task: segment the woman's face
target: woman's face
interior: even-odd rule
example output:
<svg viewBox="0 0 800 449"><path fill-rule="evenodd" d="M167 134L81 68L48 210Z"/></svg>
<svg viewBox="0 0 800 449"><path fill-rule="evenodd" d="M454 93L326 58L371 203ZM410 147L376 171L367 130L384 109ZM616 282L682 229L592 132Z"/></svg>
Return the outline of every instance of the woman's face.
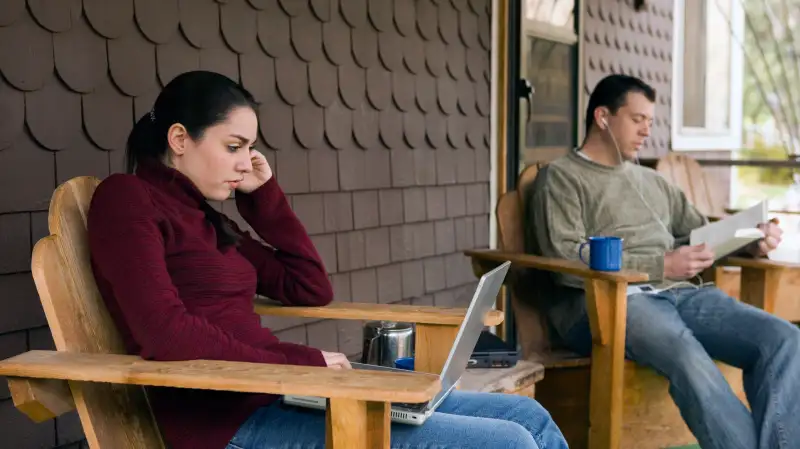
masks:
<svg viewBox="0 0 800 449"><path fill-rule="evenodd" d="M168 140L172 166L190 179L207 199L219 201L227 199L246 173L252 171L250 152L256 142L258 130L258 120L255 111L248 107L236 107L230 111L225 120L206 129L202 136L196 141L191 138L182 125L176 123L168 130Z"/></svg>

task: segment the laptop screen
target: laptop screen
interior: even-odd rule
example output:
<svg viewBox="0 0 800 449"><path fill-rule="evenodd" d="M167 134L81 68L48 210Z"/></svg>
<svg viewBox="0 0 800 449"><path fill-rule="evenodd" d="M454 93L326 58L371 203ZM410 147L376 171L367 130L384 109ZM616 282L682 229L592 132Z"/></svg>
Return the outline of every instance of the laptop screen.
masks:
<svg viewBox="0 0 800 449"><path fill-rule="evenodd" d="M492 309L510 266L511 262L505 262L496 268L482 276L464 318L440 377L442 388L435 398L430 403L436 405L441 396L447 393L460 378L464 372L477 342L484 327L484 318L487 312Z"/></svg>

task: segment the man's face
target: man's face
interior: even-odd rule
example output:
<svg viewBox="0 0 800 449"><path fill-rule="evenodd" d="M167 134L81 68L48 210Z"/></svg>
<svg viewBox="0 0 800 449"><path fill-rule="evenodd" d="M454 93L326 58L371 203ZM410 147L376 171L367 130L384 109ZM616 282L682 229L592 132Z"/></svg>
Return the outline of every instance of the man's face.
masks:
<svg viewBox="0 0 800 449"><path fill-rule="evenodd" d="M623 159L630 161L636 158L641 147L650 134L654 116L655 104L649 100L641 93L633 92L627 94L625 103L618 110L616 114L607 116L609 130L613 135Z"/></svg>

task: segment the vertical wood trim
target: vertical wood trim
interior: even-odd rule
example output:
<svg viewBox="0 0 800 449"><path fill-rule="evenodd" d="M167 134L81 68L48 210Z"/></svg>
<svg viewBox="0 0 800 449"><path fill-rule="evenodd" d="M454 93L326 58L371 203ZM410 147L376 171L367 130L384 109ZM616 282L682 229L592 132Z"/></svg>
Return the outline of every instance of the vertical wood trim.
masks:
<svg viewBox="0 0 800 449"><path fill-rule="evenodd" d="M507 190L507 165L508 149L506 140L507 130L507 93L509 76L508 69L508 36L506 18L508 14L508 2L503 0L493 2L492 23L493 36L492 57L492 89L491 93L492 103L491 117L492 151L492 188L490 211L490 247L497 248L498 240L496 206L500 198ZM500 290L496 303L496 310L506 311L506 290L504 285ZM496 334L505 340L508 339L505 321L496 327Z"/></svg>
<svg viewBox="0 0 800 449"><path fill-rule="evenodd" d="M495 99L496 106L493 111L493 120L495 129L494 142L496 149L496 177L497 187L495 199L495 204L506 190L508 176L507 169L508 147L506 139L508 122L507 111L508 102L507 93L510 75L508 71L508 28L505 19L508 13L508 2L504 1L494 2L497 6L492 19L497 30L494 52L497 66L493 77L496 81L494 90L492 93Z"/></svg>
<svg viewBox="0 0 800 449"><path fill-rule="evenodd" d="M584 33L586 28L585 23L585 6L586 0L576 0L578 19L577 23L578 27L577 31L578 39L577 44L578 48L577 69L578 73L577 80L577 93L576 97L577 105L576 111L577 115L575 122L577 127L577 136L576 143L579 147L585 136L585 112L588 105L588 96L586 90L586 74Z"/></svg>

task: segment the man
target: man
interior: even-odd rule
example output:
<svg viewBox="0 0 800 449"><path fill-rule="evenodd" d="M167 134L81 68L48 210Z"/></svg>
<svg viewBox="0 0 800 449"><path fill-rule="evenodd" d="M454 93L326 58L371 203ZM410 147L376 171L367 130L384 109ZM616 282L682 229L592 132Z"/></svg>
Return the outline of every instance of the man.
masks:
<svg viewBox="0 0 800 449"><path fill-rule="evenodd" d="M653 292L644 293L641 286L630 286L628 293L626 356L637 363L651 367L669 379L671 395L703 449L777 449L797 446L800 436L800 330L788 322L733 299L712 285L697 286L689 282L714 263L714 254L705 246L680 246L692 230L705 224L705 218L689 203L683 193L652 170L633 163L652 126L656 95L654 89L633 76L613 75L600 81L591 96L586 116L587 136L582 146L550 164L539 173L533 187L526 192L526 250L534 254L577 260L580 244L591 236L612 235L624 238L623 268L648 273ZM568 275L552 275L549 296L554 302L547 312L551 326L569 348L587 355L592 348L582 280ZM738 399L714 363L714 359L744 369L744 385L752 412ZM775 222L761 225L767 237L742 251L753 257L762 257L780 243L782 231Z"/></svg>

